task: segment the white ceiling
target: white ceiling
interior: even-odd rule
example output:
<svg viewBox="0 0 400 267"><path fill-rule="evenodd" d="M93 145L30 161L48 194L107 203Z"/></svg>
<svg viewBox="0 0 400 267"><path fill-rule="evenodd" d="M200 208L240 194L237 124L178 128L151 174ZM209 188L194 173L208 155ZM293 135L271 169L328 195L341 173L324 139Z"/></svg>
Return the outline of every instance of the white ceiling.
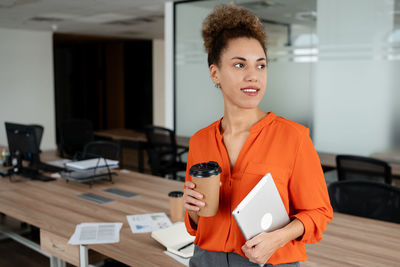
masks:
<svg viewBox="0 0 400 267"><path fill-rule="evenodd" d="M163 38L164 4L168 0L0 0L0 27L5 28L53 31L61 33L87 34L91 35L112 36L149 39L158 38Z"/></svg>
<svg viewBox="0 0 400 267"><path fill-rule="evenodd" d="M5 28L53 31L61 33L67 33L106 36L114 36L132 38L148 39L163 38L164 26L164 4L169 0L0 0L0 27ZM316 0L233 0L237 4L249 8L262 18L283 23L291 23L312 26L315 22ZM400 0L395 0L395 26L400 25ZM204 5L209 5L209 1L193 2L191 4Z"/></svg>

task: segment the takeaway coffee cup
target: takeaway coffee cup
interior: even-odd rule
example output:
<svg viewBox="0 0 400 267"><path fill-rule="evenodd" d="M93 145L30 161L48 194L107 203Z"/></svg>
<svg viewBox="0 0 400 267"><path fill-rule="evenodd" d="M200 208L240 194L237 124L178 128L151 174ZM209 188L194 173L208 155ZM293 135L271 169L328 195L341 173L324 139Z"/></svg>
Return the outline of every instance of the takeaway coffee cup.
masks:
<svg viewBox="0 0 400 267"><path fill-rule="evenodd" d="M206 205L198 210L198 216L209 217L216 215L218 211L219 201L220 178L221 168L217 162L211 161L206 163L201 163L194 165L190 168L189 173L192 178L192 182L196 185L194 190L204 195L202 201L204 201Z"/></svg>
<svg viewBox="0 0 400 267"><path fill-rule="evenodd" d="M170 216L172 221L175 222L182 221L184 220L183 213L183 192L179 191L173 191L168 194L170 201Z"/></svg>

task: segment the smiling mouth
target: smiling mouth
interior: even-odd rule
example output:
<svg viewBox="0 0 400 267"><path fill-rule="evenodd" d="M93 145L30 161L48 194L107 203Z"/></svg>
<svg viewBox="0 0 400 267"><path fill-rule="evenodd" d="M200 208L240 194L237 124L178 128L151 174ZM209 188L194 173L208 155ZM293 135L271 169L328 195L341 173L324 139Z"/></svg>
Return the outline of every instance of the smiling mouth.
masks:
<svg viewBox="0 0 400 267"><path fill-rule="evenodd" d="M240 90L242 91L242 92L248 96L254 96L258 95L258 91L261 89L255 88L244 88Z"/></svg>
<svg viewBox="0 0 400 267"><path fill-rule="evenodd" d="M258 92L259 89L241 89L243 92L248 93L253 93Z"/></svg>

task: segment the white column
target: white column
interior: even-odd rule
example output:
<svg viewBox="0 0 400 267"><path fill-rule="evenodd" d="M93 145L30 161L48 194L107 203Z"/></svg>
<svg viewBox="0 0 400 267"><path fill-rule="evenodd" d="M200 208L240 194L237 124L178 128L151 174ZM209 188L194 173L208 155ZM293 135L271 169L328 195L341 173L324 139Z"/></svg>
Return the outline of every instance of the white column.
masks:
<svg viewBox="0 0 400 267"><path fill-rule="evenodd" d="M173 41L174 31L174 12L173 8L174 6L173 2L165 2L164 23L164 29L165 51L165 112L165 127L173 129L174 125L174 100L173 96L174 88L173 86L174 82L174 73L173 69L174 63L174 54L173 47L174 39Z"/></svg>

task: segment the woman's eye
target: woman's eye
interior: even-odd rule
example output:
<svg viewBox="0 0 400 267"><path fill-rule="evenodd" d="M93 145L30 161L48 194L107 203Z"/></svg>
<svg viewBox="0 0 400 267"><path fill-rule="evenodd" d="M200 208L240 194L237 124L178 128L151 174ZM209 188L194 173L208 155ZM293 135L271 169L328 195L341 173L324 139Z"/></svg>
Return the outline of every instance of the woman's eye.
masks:
<svg viewBox="0 0 400 267"><path fill-rule="evenodd" d="M236 63L234 66L237 68L243 68L244 66L244 64L240 63Z"/></svg>
<svg viewBox="0 0 400 267"><path fill-rule="evenodd" d="M259 65L256 67L259 69L264 69L265 67L265 65L263 64Z"/></svg>

